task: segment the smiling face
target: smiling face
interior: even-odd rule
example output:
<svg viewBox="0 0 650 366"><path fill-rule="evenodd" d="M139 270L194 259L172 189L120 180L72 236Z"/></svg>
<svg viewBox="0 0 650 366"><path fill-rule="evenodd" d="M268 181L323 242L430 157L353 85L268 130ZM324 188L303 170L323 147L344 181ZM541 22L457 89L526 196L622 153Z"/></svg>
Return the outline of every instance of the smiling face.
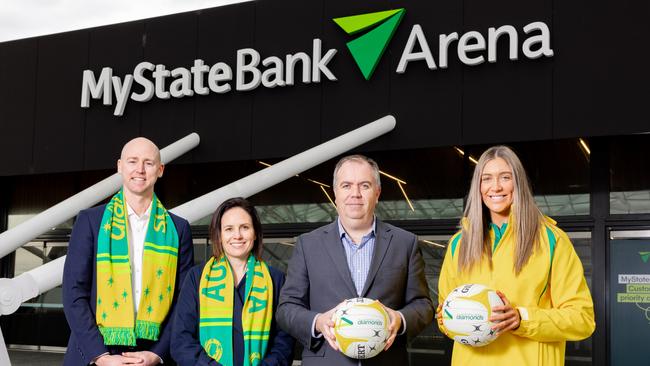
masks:
<svg viewBox="0 0 650 366"><path fill-rule="evenodd" d="M499 225L507 221L513 201L514 191L515 187L512 169L504 159L498 157L486 163L481 176L481 182L480 189L483 202L490 212L492 222Z"/></svg>
<svg viewBox="0 0 650 366"><path fill-rule="evenodd" d="M127 196L133 195L147 197L152 197L154 185L158 178L162 176L164 167L160 160L160 154L158 148L150 140L143 138L136 138L127 143L123 148L121 157L117 163L117 168L122 177L124 190Z"/></svg>
<svg viewBox="0 0 650 366"><path fill-rule="evenodd" d="M361 161L351 160L344 163L340 168L337 174L334 190L336 206L339 217L344 227L348 229L363 227L371 225L374 215L374 210L377 203L381 190L375 177L372 167L368 163Z"/></svg>
<svg viewBox="0 0 650 366"><path fill-rule="evenodd" d="M233 207L225 212L221 219L220 237L223 250L225 254L232 264L233 259L241 261L246 261L254 245L256 239L256 235L251 216L241 207Z"/></svg>

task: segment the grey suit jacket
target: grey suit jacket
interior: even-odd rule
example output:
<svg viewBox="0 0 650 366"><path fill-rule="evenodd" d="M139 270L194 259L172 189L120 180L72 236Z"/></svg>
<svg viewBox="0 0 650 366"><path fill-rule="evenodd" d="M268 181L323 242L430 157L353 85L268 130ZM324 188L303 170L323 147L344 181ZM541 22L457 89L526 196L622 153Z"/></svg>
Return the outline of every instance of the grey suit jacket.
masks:
<svg viewBox="0 0 650 366"><path fill-rule="evenodd" d="M286 281L282 289L276 315L279 325L303 344L302 362L303 366L322 365L358 365L358 361L333 350L322 338L311 338L311 328L314 317L333 308L345 299L358 297L356 292L335 221L299 237L289 264ZM367 279L362 293L363 297L379 300L386 306L403 314L408 335L417 335L433 318L433 306L429 296L424 273L424 264L415 235L391 225L377 220L375 246ZM406 348L406 335L397 336L392 348L370 359L361 361L363 365L394 365L409 364Z"/></svg>

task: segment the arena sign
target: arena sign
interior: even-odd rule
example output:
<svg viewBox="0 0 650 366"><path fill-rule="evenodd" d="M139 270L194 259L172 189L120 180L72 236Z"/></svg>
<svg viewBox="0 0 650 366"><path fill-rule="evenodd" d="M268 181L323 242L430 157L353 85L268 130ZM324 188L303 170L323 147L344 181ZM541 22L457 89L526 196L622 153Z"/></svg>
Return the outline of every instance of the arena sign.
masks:
<svg viewBox="0 0 650 366"><path fill-rule="evenodd" d="M295 86L297 67L301 70L300 82L304 84L319 83L325 78L337 82L337 78L328 65L338 51L335 47L323 52L323 40L316 38L312 42L311 53L299 52L282 56L268 56L262 60L259 52L252 47L236 50L236 62L234 68L224 62L218 62L208 66L203 59L195 59L192 66L169 69L166 65L144 61L137 64L132 73L121 77L114 75L112 67L104 67L97 78L92 70L83 70L81 98L81 108L89 108L91 99L102 99L103 105L110 106L115 104L113 115L122 117L128 101L147 102L153 98L164 99L190 97L195 95L222 94L235 90L240 92L251 91L261 86L268 88ZM519 33L514 26L508 25L488 28L487 37L477 31L469 31L463 34L454 32L433 37L438 41L437 56L432 52L423 29L418 23L412 27L395 72L399 74L405 73L409 64L423 61L430 70L444 69L448 67L450 54L455 53L462 64L469 66L479 65L486 61L492 63L497 62L497 41L508 42L508 56L510 60L519 60ZM365 79L369 80L407 10L401 8L332 19L348 34L353 35L374 28L363 35L347 43L348 49ZM523 32L526 37L521 46L521 52L526 58L533 59L553 56L553 51L550 47L550 30L544 22L533 22L523 27ZM134 84L139 85L138 90L133 90Z"/></svg>

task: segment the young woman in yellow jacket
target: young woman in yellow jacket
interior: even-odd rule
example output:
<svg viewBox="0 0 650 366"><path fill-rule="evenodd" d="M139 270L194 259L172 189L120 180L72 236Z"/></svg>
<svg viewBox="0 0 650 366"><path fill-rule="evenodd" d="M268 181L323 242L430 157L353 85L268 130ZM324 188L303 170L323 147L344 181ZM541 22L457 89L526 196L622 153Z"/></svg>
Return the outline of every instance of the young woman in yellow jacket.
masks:
<svg viewBox="0 0 650 366"><path fill-rule="evenodd" d="M455 342L452 355L452 365L564 365L565 344L566 340L579 340L589 337L595 329L593 302L584 277L583 267L567 235L555 225L555 221L543 216L535 203L527 176L519 159L512 150L504 146L495 146L483 153L474 171L460 232L453 236L449 243L439 279L439 304L455 287L471 283L482 284L496 290L506 306L497 306L493 310L503 312L492 316L491 321L499 322L494 328L500 336L493 342L483 347L472 347ZM438 320L441 330L445 330L438 310Z"/></svg>

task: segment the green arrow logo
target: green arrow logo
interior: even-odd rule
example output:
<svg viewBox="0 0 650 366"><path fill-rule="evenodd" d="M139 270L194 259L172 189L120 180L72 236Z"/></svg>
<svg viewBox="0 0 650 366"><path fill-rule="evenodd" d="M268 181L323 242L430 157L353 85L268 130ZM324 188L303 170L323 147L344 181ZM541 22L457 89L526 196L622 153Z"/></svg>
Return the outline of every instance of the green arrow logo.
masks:
<svg viewBox="0 0 650 366"><path fill-rule="evenodd" d="M639 256L640 255L643 262L646 263L647 263L650 258L650 252L639 252Z"/></svg>
<svg viewBox="0 0 650 366"><path fill-rule="evenodd" d="M404 8L390 10L357 15L337 18L332 19L348 34L352 35L366 30L377 25L374 29L346 44L366 80L370 79L379 61L399 24L405 12Z"/></svg>

